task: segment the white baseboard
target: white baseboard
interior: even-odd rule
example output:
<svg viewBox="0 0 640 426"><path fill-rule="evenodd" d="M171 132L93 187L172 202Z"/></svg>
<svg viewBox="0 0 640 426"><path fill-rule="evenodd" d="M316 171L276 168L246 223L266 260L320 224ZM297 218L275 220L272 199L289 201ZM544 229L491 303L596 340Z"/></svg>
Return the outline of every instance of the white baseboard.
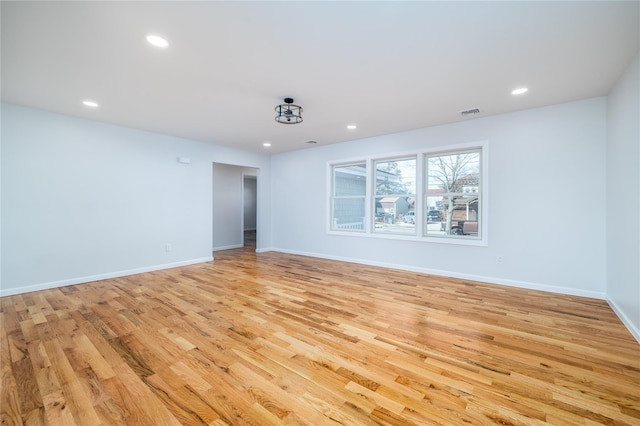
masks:
<svg viewBox="0 0 640 426"><path fill-rule="evenodd" d="M614 312L630 332L635 339L640 343L640 329L633 323L619 306L612 300L607 297L606 300Z"/></svg>
<svg viewBox="0 0 640 426"><path fill-rule="evenodd" d="M428 274L456 278L487 283L549 292L561 294L592 298L606 300L606 294L602 292L589 291L543 284L520 281L462 273L452 271L418 267L407 265L396 264L336 256L292 250L273 248L270 250L290 254L308 256L361 264Z"/></svg>
<svg viewBox="0 0 640 426"><path fill-rule="evenodd" d="M206 257L204 258L194 259L166 264L158 265L127 270L96 275L72 278L58 281L36 284L18 288L0 289L0 297L8 296L42 290L95 281L132 275L141 273L173 268L183 266L212 261L214 257Z"/></svg>

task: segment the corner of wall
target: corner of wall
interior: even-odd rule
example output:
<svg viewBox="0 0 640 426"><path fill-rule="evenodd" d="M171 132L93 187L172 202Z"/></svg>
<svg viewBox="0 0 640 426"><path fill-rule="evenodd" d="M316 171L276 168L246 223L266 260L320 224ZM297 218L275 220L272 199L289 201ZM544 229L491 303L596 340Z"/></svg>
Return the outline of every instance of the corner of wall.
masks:
<svg viewBox="0 0 640 426"><path fill-rule="evenodd" d="M606 300L609 305L628 330L638 343L640 343L640 329L629 319L625 313L614 301L607 297Z"/></svg>

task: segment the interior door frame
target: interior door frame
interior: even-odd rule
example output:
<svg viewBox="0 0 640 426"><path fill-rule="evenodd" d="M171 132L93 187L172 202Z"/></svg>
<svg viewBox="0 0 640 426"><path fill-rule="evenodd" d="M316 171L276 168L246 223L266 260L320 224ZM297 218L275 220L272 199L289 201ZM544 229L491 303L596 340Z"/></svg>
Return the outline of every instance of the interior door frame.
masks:
<svg viewBox="0 0 640 426"><path fill-rule="evenodd" d="M212 251L244 247L245 240L244 235L245 226L244 221L244 201L245 191L244 184L245 176L254 176L256 181L256 202L256 248L258 243L259 222L260 212L259 179L260 169L256 167L218 162L212 162L213 190L211 194L212 198ZM218 191L222 194L226 192L216 187L216 170L218 166L228 169L228 186L224 186L225 179L220 181L224 188L230 190L226 196L217 197ZM215 235L220 232L220 225L225 219L225 214L229 219L231 215L240 219L238 225L235 218L231 220L233 227L238 226L238 231L230 229L220 235ZM239 232L239 237L233 237L232 236L235 232ZM224 172L220 171L221 177L225 176Z"/></svg>

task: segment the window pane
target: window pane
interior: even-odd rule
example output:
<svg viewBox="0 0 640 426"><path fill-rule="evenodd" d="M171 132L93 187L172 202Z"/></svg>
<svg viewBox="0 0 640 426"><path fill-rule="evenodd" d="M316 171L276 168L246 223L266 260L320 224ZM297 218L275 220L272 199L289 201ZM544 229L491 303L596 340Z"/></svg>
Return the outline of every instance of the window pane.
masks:
<svg viewBox="0 0 640 426"><path fill-rule="evenodd" d="M415 234L415 224L418 219L415 214L416 168L416 158L398 159L384 161L379 161L375 163L376 192L374 212L375 211L374 230L378 232L384 232L406 234Z"/></svg>
<svg viewBox="0 0 640 426"><path fill-rule="evenodd" d="M414 215L415 207L415 196L398 197L394 196L388 196L386 197L375 197L375 218L374 227L376 231L406 234L415 234L415 220L417 220Z"/></svg>
<svg viewBox="0 0 640 426"><path fill-rule="evenodd" d="M470 195L458 194L460 195L444 196L428 196L426 202L427 206L439 205L443 206L442 210L431 210L427 212L427 218L433 216L433 220L428 220L426 230L427 236L442 235L453 235L478 236L479 216L479 207L480 199L478 195ZM454 200L451 208L450 206L450 200Z"/></svg>
<svg viewBox="0 0 640 426"><path fill-rule="evenodd" d="M449 193L478 192L480 184L479 180L480 174L480 152L470 152L430 156L427 159L427 189L430 194L439 193Z"/></svg>
<svg viewBox="0 0 640 426"><path fill-rule="evenodd" d="M445 235L445 231L443 222L446 218L446 209L444 209L445 201L448 202L448 198L441 196L427 196L425 199L425 208L427 219L426 227L424 228L426 236Z"/></svg>
<svg viewBox="0 0 640 426"><path fill-rule="evenodd" d="M353 198L335 198L333 201L333 216L332 229L339 230L364 230L365 202L364 197L355 197Z"/></svg>
<svg viewBox="0 0 640 426"><path fill-rule="evenodd" d="M366 163L343 166L334 166L334 196L340 196L359 195L364 196L366 192Z"/></svg>
<svg viewBox="0 0 640 426"><path fill-rule="evenodd" d="M416 158L387 161L380 161L376 162L376 170L375 174L376 184L376 195L388 195L415 194L416 188Z"/></svg>

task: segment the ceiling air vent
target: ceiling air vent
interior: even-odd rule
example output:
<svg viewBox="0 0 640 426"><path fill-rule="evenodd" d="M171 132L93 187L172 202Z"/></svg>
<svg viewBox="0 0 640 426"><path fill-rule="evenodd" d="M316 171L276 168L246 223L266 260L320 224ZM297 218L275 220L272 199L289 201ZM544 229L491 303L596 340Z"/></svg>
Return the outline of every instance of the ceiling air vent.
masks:
<svg viewBox="0 0 640 426"><path fill-rule="evenodd" d="M459 114L462 116L468 116L478 114L480 113L480 110L477 108L472 108L474 109L470 109L462 111Z"/></svg>

